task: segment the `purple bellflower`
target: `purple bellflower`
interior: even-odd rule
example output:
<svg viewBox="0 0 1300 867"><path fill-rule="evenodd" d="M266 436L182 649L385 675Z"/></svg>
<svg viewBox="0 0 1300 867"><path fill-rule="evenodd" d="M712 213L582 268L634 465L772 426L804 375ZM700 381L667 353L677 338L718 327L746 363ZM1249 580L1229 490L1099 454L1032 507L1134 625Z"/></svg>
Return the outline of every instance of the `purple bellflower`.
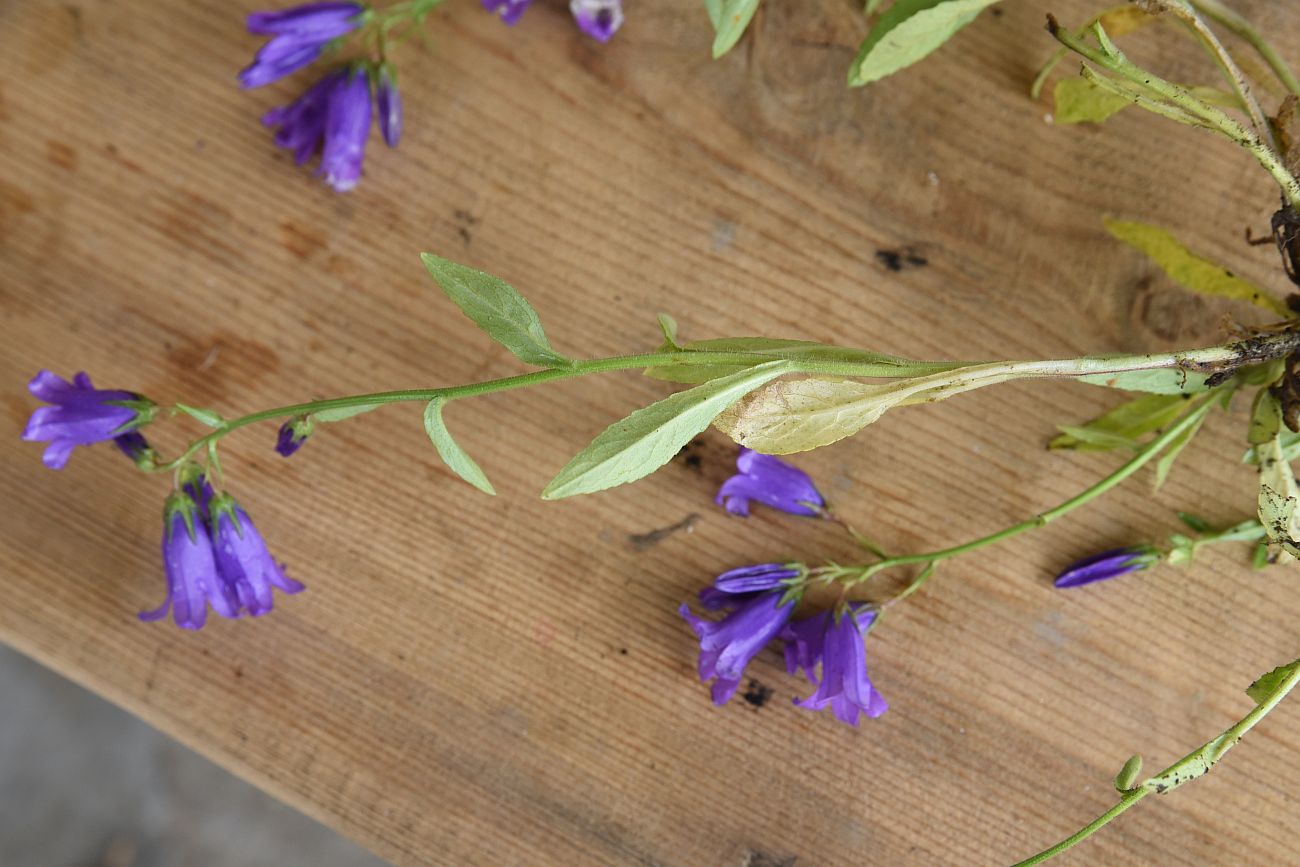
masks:
<svg viewBox="0 0 1300 867"><path fill-rule="evenodd" d="M371 122L370 84L368 74L354 70L338 81L330 92L325 120L324 143L319 172L336 191L344 192L352 189L360 179L365 146Z"/></svg>
<svg viewBox="0 0 1300 867"><path fill-rule="evenodd" d="M1132 572L1148 568L1161 560L1159 551L1149 546L1140 546L1109 550L1078 561L1059 574L1054 583L1057 588L1072 588L1120 576Z"/></svg>
<svg viewBox="0 0 1300 867"><path fill-rule="evenodd" d="M297 164L304 164L323 146L319 173L339 192L351 190L360 178L366 140L369 133L371 114L368 75L364 72L341 67L328 73L294 102L268 111L261 120L266 126L278 127L274 140L277 145L292 151Z"/></svg>
<svg viewBox="0 0 1300 867"><path fill-rule="evenodd" d="M378 116L378 123L385 142L391 148L397 146L402 130L402 104L394 69L386 62L379 70L376 86L375 101L375 109Z"/></svg>
<svg viewBox="0 0 1300 867"><path fill-rule="evenodd" d="M819 711L829 705L837 718L850 725L856 726L862 713L872 718L880 716L889 708L887 702L871 683L866 668L863 634L877 615L874 611L845 608L838 615L827 612L791 626L795 638L786 646L795 645L793 655L787 648L787 668L803 666L817 689L808 699L794 699L797 706ZM811 670L820 658L821 680L815 679Z"/></svg>
<svg viewBox="0 0 1300 867"><path fill-rule="evenodd" d="M246 88L258 87L275 81L310 64L320 56L326 44L357 29L363 22L363 6L348 2L324 2L307 4L275 12L254 12L247 17L247 25L250 32L273 37L257 53L252 64L238 74L241 84Z"/></svg>
<svg viewBox="0 0 1300 867"><path fill-rule="evenodd" d="M164 529L162 551L168 586L167 597L158 609L138 614L140 619L148 622L163 619L171 608L175 623L182 628L196 630L206 623L208 604L222 617L238 618L240 605L235 589L220 577L207 526L199 506L189 494L182 490L174 493L167 499L164 511Z"/></svg>
<svg viewBox="0 0 1300 867"><path fill-rule="evenodd" d="M803 516L817 516L825 501L807 474L776 457L762 454L741 446L737 461L738 473L725 481L718 492L714 502L723 505L730 514L748 517L751 500L791 514Z"/></svg>
<svg viewBox="0 0 1300 867"><path fill-rule="evenodd" d="M679 612L696 633L700 643L699 673L702 683L713 679L712 698L715 704L725 704L736 692L745 668L755 655L781 631L798 601L798 591L790 593L795 579L804 574L802 565L769 563L744 567L725 572L699 594L703 605L710 609L735 608L733 612L718 622L704 620L693 615L684 603Z"/></svg>
<svg viewBox="0 0 1300 867"><path fill-rule="evenodd" d="M281 565L275 562L258 531L247 514L228 494L222 492L215 495L210 504L211 522L217 571L224 585L233 591L240 605L254 617L270 612L273 606L273 587L291 595L305 589L304 585L286 576Z"/></svg>
<svg viewBox="0 0 1300 867"><path fill-rule="evenodd" d="M299 416L285 422L279 430L275 450L284 457L288 457L295 453L308 438L314 430L314 422L310 416Z"/></svg>
<svg viewBox="0 0 1300 867"><path fill-rule="evenodd" d="M318 151L325 134L329 98L335 87L346 75L345 69L337 69L327 74L295 101L287 105L274 108L262 116L262 124L278 128L274 140L276 145L293 151L296 164L303 165Z"/></svg>
<svg viewBox="0 0 1300 867"><path fill-rule="evenodd" d="M521 17L529 6L532 0L482 0L483 8L499 16L504 23L513 26Z"/></svg>
<svg viewBox="0 0 1300 867"><path fill-rule="evenodd" d="M621 0L570 0L570 11L580 29L588 35L603 43L610 39L623 23L623 13Z"/></svg>
<svg viewBox="0 0 1300 867"><path fill-rule="evenodd" d="M30 394L51 405L38 408L32 414L22 434L23 440L49 442L42 459L50 469L60 469L65 466L74 448L112 440L152 420L156 407L152 402L132 392L95 389L87 373L79 372L70 383L47 370L41 370L29 383Z"/></svg>

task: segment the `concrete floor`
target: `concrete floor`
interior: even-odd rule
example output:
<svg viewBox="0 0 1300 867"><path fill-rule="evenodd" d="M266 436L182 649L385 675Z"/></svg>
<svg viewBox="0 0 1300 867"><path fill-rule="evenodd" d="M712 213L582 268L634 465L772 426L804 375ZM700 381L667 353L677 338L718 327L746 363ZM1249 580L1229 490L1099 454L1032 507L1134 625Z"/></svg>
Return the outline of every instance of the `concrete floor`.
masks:
<svg viewBox="0 0 1300 867"><path fill-rule="evenodd" d="M116 707L11 650L0 645L0 865L7 867L248 867L302 865L317 867L376 867L385 863L327 828L271 798Z"/></svg>

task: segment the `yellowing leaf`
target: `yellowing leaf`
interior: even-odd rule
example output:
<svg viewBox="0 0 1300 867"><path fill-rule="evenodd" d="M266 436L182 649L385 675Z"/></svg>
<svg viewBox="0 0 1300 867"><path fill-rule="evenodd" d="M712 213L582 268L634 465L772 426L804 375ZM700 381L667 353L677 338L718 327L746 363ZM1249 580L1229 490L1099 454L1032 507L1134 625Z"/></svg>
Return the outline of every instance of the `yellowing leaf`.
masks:
<svg viewBox="0 0 1300 867"><path fill-rule="evenodd" d="M1136 5L1126 5L1113 8L1104 12L1095 20L1104 27L1109 36L1113 38L1125 35L1135 31L1149 23L1156 21L1158 17Z"/></svg>
<svg viewBox="0 0 1300 867"><path fill-rule="evenodd" d="M1300 555L1300 495L1293 470L1283 454L1281 440L1281 408L1277 397L1269 391L1261 391L1255 406L1251 427L1252 437L1258 439L1263 431L1273 430L1273 437L1255 447L1259 479L1258 516L1269 544L1272 559L1276 562L1287 562Z"/></svg>
<svg viewBox="0 0 1300 867"><path fill-rule="evenodd" d="M767 454L787 454L814 449L829 444L856 433L903 399L903 393L891 394L891 385L869 385L853 381L811 378L773 382L754 392L722 413L713 424L736 442Z"/></svg>
<svg viewBox="0 0 1300 867"><path fill-rule="evenodd" d="M1129 99L1103 89L1092 82L1081 78L1066 78L1057 83L1054 90L1055 109L1053 119L1058 124L1101 123L1133 103Z"/></svg>
<svg viewBox="0 0 1300 867"><path fill-rule="evenodd" d="M1194 253L1181 244L1172 234L1158 227L1140 222L1109 219L1103 221L1108 232L1148 256L1179 284L1194 292L1248 302L1281 316L1291 316L1284 303L1253 283L1240 277L1223 267Z"/></svg>
<svg viewBox="0 0 1300 867"><path fill-rule="evenodd" d="M861 86L889 75L922 59L941 46L957 32L976 18L981 11L999 0L897 0L880 18L862 44L850 70L849 86Z"/></svg>

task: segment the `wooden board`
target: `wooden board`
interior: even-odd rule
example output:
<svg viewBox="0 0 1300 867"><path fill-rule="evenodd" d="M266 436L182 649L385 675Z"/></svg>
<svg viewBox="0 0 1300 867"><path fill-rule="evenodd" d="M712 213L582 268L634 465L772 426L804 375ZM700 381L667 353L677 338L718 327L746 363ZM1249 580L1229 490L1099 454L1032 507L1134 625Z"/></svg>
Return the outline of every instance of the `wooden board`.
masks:
<svg viewBox="0 0 1300 867"><path fill-rule="evenodd" d="M424 275L416 254L428 249L501 275L529 294L559 349L591 357L654 347L656 311L672 312L688 337L770 333L925 357L1031 358L1217 343L1223 307L1184 294L1101 231L1104 213L1158 222L1245 275L1283 290L1275 252L1242 244L1243 228L1265 229L1276 200L1265 174L1228 144L1130 111L1103 128L1054 128L1024 91L1050 45L1040 3L1014 3L981 19L930 62L863 92L840 85L863 27L852 3L767 1L748 40L723 62L709 62L707 22L694 0L629 4L627 27L605 48L578 34L560 0L538 3L514 30L465 1L436 14L435 49L401 56L408 131L396 152L373 140L362 186L337 196L274 150L258 115L296 93L305 79L243 93L233 78L257 43L240 29L247 3L74 2L0 5L0 374L8 436L0 437L0 637L400 864L1004 864L1053 842L1111 804L1110 778L1132 751L1159 766L1216 733L1248 708L1243 686L1296 653L1294 575L1250 572L1239 549L1070 595L1050 588L1051 571L1098 548L1164 537L1180 507L1226 523L1252 512L1252 471L1240 464L1244 407L1214 419L1157 496L1145 475L1068 520L952 565L871 637L870 670L893 709L856 731L790 704L807 690L769 650L751 668L771 700L714 708L694 676L695 644L675 608L723 568L775 558L853 558L853 547L828 525L764 512L738 521L710 504L734 451L719 434L640 485L551 504L535 496L556 469L616 416L667 393L666 384L620 374L455 405L448 423L495 481L500 497L479 496L438 464L414 407L385 409L320 434L290 461L273 454L274 425L232 436L224 455L231 488L307 590L259 621L215 622L196 635L134 619L164 592L157 549L165 479L139 477L108 447L78 454L57 474L17 434L34 405L24 383L42 367L234 414L317 396L470 381L521 372L521 365L466 322ZM847 516L891 550L918 550L983 534L1055 504L1116 465L1116 456L1050 454L1040 447L1058 423L1078 422L1118 400L1103 389L1036 382L894 413L859 436L800 459ZM1285 706L1205 781L1142 805L1063 863L1203 865L1286 862L1300 824L1292 805L1300 769L1299 709ZM1291 58L1300 55L1300 9L1242 0ZM1175 76L1209 74L1195 49L1167 36L1139 53ZM928 264L890 271L880 251L916 250ZM178 420L151 436L171 451L196 429ZM638 547L632 538L693 516L693 528ZM1060 0L1050 10L1078 22L1096 5Z"/></svg>

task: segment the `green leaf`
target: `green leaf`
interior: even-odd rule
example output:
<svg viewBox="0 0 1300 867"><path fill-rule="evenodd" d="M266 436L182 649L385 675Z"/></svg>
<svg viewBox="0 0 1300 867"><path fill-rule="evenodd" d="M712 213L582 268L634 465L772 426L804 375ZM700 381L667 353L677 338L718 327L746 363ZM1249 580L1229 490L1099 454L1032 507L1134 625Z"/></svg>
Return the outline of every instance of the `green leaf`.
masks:
<svg viewBox="0 0 1300 867"><path fill-rule="evenodd" d="M174 406L182 412L207 426L214 428L220 428L224 426L225 422L221 415L213 410L205 408L194 407L179 403Z"/></svg>
<svg viewBox="0 0 1300 867"><path fill-rule="evenodd" d="M1276 667L1253 682L1246 690L1247 695L1258 705L1264 704L1275 695L1284 680L1293 674L1300 666L1300 660L1288 664Z"/></svg>
<svg viewBox="0 0 1300 867"><path fill-rule="evenodd" d="M1260 389L1254 398L1247 435L1247 441L1252 447L1262 446L1279 437L1282 425L1282 417L1278 400L1268 389Z"/></svg>
<svg viewBox="0 0 1300 867"><path fill-rule="evenodd" d="M722 0L704 0L704 5L710 21L712 28L716 32L720 24L722 15Z"/></svg>
<svg viewBox="0 0 1300 867"><path fill-rule="evenodd" d="M1082 450L1110 450L1120 448L1138 449L1141 443L1129 436L1082 426L1057 425L1062 433L1049 443L1049 448L1066 448Z"/></svg>
<svg viewBox="0 0 1300 867"><path fill-rule="evenodd" d="M790 370L790 362L771 361L676 394L636 411L607 428L565 466L547 486L541 495L546 499L556 499L602 490L642 478L672 459L684 445L706 428L726 408L749 392Z"/></svg>
<svg viewBox="0 0 1300 867"><path fill-rule="evenodd" d="M1211 527L1205 519L1195 514L1183 511L1179 511L1176 516L1186 525L1195 532L1199 534L1203 534L1210 531Z"/></svg>
<svg viewBox="0 0 1300 867"><path fill-rule="evenodd" d="M1283 302L1253 283L1235 275L1229 270L1194 253L1185 247L1170 233L1158 227L1141 222L1116 220L1107 218L1103 222L1108 232L1148 256L1180 285L1196 293L1249 302L1279 316L1289 317L1291 314Z"/></svg>
<svg viewBox="0 0 1300 867"><path fill-rule="evenodd" d="M325 409L309 413L315 421L330 423L341 421L376 409L383 405L382 403L375 403Z"/></svg>
<svg viewBox="0 0 1300 867"><path fill-rule="evenodd" d="M1134 755L1128 759L1114 779L1114 785L1117 790L1123 793L1132 788L1142 767L1142 759L1140 755Z"/></svg>
<svg viewBox="0 0 1300 867"><path fill-rule="evenodd" d="M442 408L446 401L443 397L434 397L427 405L424 412L424 424L426 432L444 463L461 478L481 491L494 496L495 490L480 467L456 442L445 425L442 416Z"/></svg>
<svg viewBox="0 0 1300 867"><path fill-rule="evenodd" d="M1160 369L1138 370L1118 373L1096 374L1077 377L1076 381L1117 389L1166 395L1202 393L1208 390L1206 383L1209 374L1193 372L1175 368L1164 368Z"/></svg>
<svg viewBox="0 0 1300 867"><path fill-rule="evenodd" d="M430 274L451 299L477 325L524 362L544 367L570 367L573 361L553 351L544 333L535 310L516 290L499 278L424 252L420 257Z"/></svg>
<svg viewBox="0 0 1300 867"><path fill-rule="evenodd" d="M1202 776L1210 770L1213 766L1239 739L1230 730L1218 736L1172 765L1160 774L1143 781L1142 786L1159 794L1163 794Z"/></svg>
<svg viewBox="0 0 1300 867"><path fill-rule="evenodd" d="M717 60L731 50L745 32L759 5L759 0L720 0L720 2L706 3L716 34L712 49L712 57Z"/></svg>
<svg viewBox="0 0 1300 867"><path fill-rule="evenodd" d="M1067 125L1083 123L1101 123L1133 103L1129 99L1106 90L1083 78L1067 78L1059 81L1054 88L1055 109L1053 115L1053 121L1058 124Z"/></svg>
<svg viewBox="0 0 1300 867"><path fill-rule="evenodd" d="M1064 432L1049 443L1050 449L1104 450L1119 447L1135 448L1139 437L1166 426L1174 421L1186 405L1186 400L1180 395L1151 394L1134 398L1091 420L1079 428L1059 427Z"/></svg>
<svg viewBox="0 0 1300 867"><path fill-rule="evenodd" d="M669 315L665 313L659 313L657 316L658 323L664 338L664 342L658 351L676 351L682 348L678 342L678 327L676 321Z"/></svg>
<svg viewBox="0 0 1300 867"><path fill-rule="evenodd" d="M999 0L897 0L879 19L862 44L850 70L849 86L861 86L889 75L922 59L941 46L957 32L976 18L981 11Z"/></svg>
<svg viewBox="0 0 1300 867"><path fill-rule="evenodd" d="M1293 470L1282 454L1281 441L1281 409L1277 398L1271 391L1261 390L1252 414L1251 437L1253 441L1269 430L1274 431L1274 436L1266 442L1255 445L1259 479L1258 516L1270 545L1270 561L1284 563L1300 555L1300 495Z"/></svg>

